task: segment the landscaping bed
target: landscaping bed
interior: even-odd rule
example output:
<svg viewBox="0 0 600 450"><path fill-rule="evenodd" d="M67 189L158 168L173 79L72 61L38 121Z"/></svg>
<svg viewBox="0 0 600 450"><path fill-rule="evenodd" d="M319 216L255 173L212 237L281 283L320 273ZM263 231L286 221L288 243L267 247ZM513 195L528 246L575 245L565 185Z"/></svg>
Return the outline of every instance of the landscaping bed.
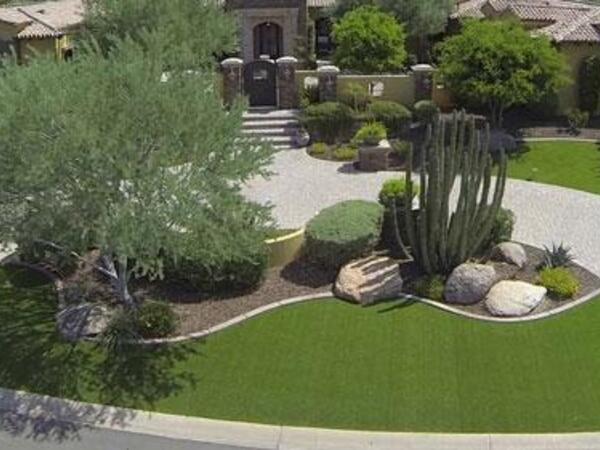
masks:
<svg viewBox="0 0 600 450"><path fill-rule="evenodd" d="M183 335L201 331L220 324L237 316L262 306L280 301L288 298L331 291L332 276L305 262L299 260L284 267L278 267L267 270L264 280L256 290L250 292L234 293L218 296L203 297L196 291L174 283L159 282L151 283L138 283L134 293L141 298L161 298L168 302L172 307L178 318L178 323L175 335Z"/></svg>
<svg viewBox="0 0 600 450"><path fill-rule="evenodd" d="M575 277L579 282L580 287L576 294L572 298L564 299L560 299L555 296L549 294L545 295L541 303L529 312L527 316L536 316L541 314L577 301L600 289L600 278L585 268L571 261L566 267ZM493 263L498 273L503 273L510 274L508 279L517 281L521 281L535 285L540 282L540 277L539 268L543 261L544 257L544 251L538 248L520 243L526 251L527 257L527 264L522 268L515 272L509 265L502 263ZM484 305L484 302L478 302L471 305L452 304L452 306L463 311L482 316L494 317Z"/></svg>

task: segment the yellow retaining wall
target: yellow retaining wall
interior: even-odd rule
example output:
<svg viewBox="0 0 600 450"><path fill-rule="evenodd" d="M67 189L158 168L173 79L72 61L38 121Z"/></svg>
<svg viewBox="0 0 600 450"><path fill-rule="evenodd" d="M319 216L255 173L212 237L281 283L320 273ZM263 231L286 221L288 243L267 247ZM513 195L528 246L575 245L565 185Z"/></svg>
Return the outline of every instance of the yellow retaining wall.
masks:
<svg viewBox="0 0 600 450"><path fill-rule="evenodd" d="M385 100L398 102L410 108L415 102L415 84L414 77L412 73L407 74L391 75L339 75L337 88L338 96L342 95L346 87L351 83L363 85L367 90L372 83L383 83L383 90L382 95L375 98L379 100Z"/></svg>
<svg viewBox="0 0 600 450"><path fill-rule="evenodd" d="M287 235L278 238L265 240L265 242L268 248L269 256L269 267L280 267L289 264L297 258L304 242L304 227Z"/></svg>

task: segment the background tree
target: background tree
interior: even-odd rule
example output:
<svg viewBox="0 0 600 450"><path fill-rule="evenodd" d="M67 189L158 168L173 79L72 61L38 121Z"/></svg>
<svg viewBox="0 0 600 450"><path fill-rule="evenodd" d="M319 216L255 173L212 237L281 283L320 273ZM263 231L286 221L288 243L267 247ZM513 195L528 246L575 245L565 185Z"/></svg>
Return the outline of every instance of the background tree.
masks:
<svg viewBox="0 0 600 450"><path fill-rule="evenodd" d="M42 242L80 254L97 247L102 255L98 268L112 284L118 299L131 310L137 306L128 289L128 281L134 275L161 276L165 258L177 259L192 254L214 266L234 254L243 254L247 248L263 240L262 227L269 218L265 208L245 201L240 192L241 182L262 172L270 154L269 149L241 137L242 104L226 112L222 106L213 72L171 71L167 82L164 77L165 67L172 62L171 53L155 43L164 36L161 32L146 31L135 39L116 40L107 58L97 47L85 46L72 64L59 63L39 56L26 67L8 66L0 82L0 205L13 213L0 224L3 240L18 242L23 249Z"/></svg>
<svg viewBox="0 0 600 450"><path fill-rule="evenodd" d="M405 41L406 37L403 26L396 21L391 15L387 14L372 6L363 6L346 14L333 28L333 37L336 44L336 49L334 55L334 61L342 68L368 73L392 72L400 70L405 65L407 54L405 48Z"/></svg>
<svg viewBox="0 0 600 450"><path fill-rule="evenodd" d="M492 125L496 127L501 126L504 111L513 106L541 100L544 96L554 93L568 81L566 63L561 55L546 37L541 36L533 37L521 24L511 21L468 21L460 33L439 44L439 72L450 89L459 99L475 106L485 108L489 111Z"/></svg>
<svg viewBox="0 0 600 450"><path fill-rule="evenodd" d="M85 0L85 26L84 39L94 38L105 52L111 49L116 39L131 38L138 42L146 43L160 47L169 55L168 64L172 66L182 60L194 67L204 64L212 64L217 60L213 57L234 51L236 47L236 31L237 27L234 17L226 13L221 4L215 0ZM161 39L150 42L143 37L147 30L160 31Z"/></svg>
<svg viewBox="0 0 600 450"><path fill-rule="evenodd" d="M339 20L348 12L362 6L378 6L384 11L393 15L397 21L405 25L411 47L421 61L429 60L429 38L445 31L447 22L456 2L452 0L337 0L333 12L333 17Z"/></svg>

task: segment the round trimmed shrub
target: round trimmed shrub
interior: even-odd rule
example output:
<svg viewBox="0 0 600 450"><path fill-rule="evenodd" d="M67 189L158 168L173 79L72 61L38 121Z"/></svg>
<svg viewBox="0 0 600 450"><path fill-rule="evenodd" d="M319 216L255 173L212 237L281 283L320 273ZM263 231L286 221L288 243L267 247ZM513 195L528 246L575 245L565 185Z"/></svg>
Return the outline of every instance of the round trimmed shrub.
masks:
<svg viewBox="0 0 600 450"><path fill-rule="evenodd" d="M406 107L399 103L391 101L377 101L372 104L369 109L369 115L372 120L382 123L385 127L389 136L393 137L397 137L408 131L412 120L412 114Z"/></svg>
<svg viewBox="0 0 600 450"><path fill-rule="evenodd" d="M360 145L362 144L367 145L377 145L382 140L387 138L387 132L385 127L382 123L376 122L371 122L362 126L358 131L353 139L353 143Z"/></svg>
<svg viewBox="0 0 600 450"><path fill-rule="evenodd" d="M554 268L548 268L543 269L540 273L540 277L539 284L547 289L550 294L560 299L569 299L575 296L580 291L580 282L568 269L560 267Z"/></svg>
<svg viewBox="0 0 600 450"><path fill-rule="evenodd" d="M351 200L339 203L323 210L312 219L306 227L304 253L309 260L325 268L332 269L338 269L345 264L369 253L374 249L378 242L381 231L383 208L377 203L360 200Z"/></svg>
<svg viewBox="0 0 600 450"><path fill-rule="evenodd" d="M439 107L432 101L428 100L422 100L415 103L414 107L414 113L415 119L421 123L426 124L433 122L433 120L440 111Z"/></svg>
<svg viewBox="0 0 600 450"><path fill-rule="evenodd" d="M177 318L170 305L164 302L154 301L145 301L140 307L135 322L136 330L139 335L144 338L161 338L173 334L176 328Z"/></svg>
<svg viewBox="0 0 600 450"><path fill-rule="evenodd" d="M305 109L301 120L303 125L308 131L312 138L317 141L323 141L329 144L344 140L351 134L354 121L353 110L348 106L338 102L326 102L318 104L312 105Z"/></svg>

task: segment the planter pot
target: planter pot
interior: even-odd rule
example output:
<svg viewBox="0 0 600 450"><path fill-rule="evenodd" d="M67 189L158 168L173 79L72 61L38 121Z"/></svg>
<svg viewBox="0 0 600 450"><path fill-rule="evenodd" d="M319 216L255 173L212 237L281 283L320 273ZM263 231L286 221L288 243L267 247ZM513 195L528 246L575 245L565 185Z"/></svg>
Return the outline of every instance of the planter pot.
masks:
<svg viewBox="0 0 600 450"><path fill-rule="evenodd" d="M392 150L391 146L388 140L381 140L378 144L370 146L364 145L359 148L359 169L365 171L372 171L387 170L389 167L389 155Z"/></svg>
<svg viewBox="0 0 600 450"><path fill-rule="evenodd" d="M304 242L304 228L302 228L284 236L272 239L267 239L265 242L268 248L269 260L269 267L279 267L284 266L294 261L298 256Z"/></svg>

